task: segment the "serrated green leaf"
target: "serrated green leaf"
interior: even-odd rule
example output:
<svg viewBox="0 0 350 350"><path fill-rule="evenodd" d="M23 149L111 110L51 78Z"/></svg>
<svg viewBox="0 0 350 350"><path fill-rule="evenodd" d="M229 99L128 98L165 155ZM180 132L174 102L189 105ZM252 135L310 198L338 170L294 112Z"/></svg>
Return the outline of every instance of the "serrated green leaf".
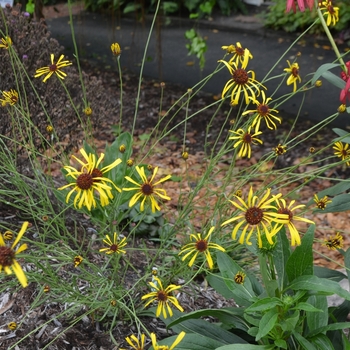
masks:
<svg viewBox="0 0 350 350"><path fill-rule="evenodd" d="M259 324L259 331L257 335L256 336L256 341L258 341L269 333L274 327L278 319L278 311L275 309L273 309L264 314Z"/></svg>
<svg viewBox="0 0 350 350"><path fill-rule="evenodd" d="M294 310L301 310L311 312L323 312L323 310L317 308L306 302L301 302L296 305L296 306L291 309Z"/></svg>

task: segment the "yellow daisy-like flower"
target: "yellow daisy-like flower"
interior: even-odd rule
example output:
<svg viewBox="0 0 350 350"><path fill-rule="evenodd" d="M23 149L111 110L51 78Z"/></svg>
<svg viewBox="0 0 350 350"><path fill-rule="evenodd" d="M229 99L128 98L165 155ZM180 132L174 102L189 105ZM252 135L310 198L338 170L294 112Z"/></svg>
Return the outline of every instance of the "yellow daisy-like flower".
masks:
<svg viewBox="0 0 350 350"><path fill-rule="evenodd" d="M151 333L151 337L153 349L156 350L173 350L182 340L186 334L183 330L177 337L173 343L170 347L166 345L159 345L157 344L156 335L153 333Z"/></svg>
<svg viewBox="0 0 350 350"><path fill-rule="evenodd" d="M5 38L1 38L0 48L3 48L7 50L12 44L12 41L10 37L9 36L5 36Z"/></svg>
<svg viewBox="0 0 350 350"><path fill-rule="evenodd" d="M301 82L301 78L299 74L299 67L298 63L296 63L290 64L290 61L288 59L287 62L289 66L289 68L285 68L284 71L291 74L287 80L287 85L289 85L293 84L293 91L294 93L297 89L297 80L300 84Z"/></svg>
<svg viewBox="0 0 350 350"><path fill-rule="evenodd" d="M135 335L132 334L130 337L126 337L125 339L126 341L133 349L138 350L144 350L145 342L146 337L145 334L141 334L141 336L139 340Z"/></svg>
<svg viewBox="0 0 350 350"><path fill-rule="evenodd" d="M162 312L163 317L166 318L168 313L170 317L174 314L170 306L171 302L176 308L182 312L184 311L178 301L176 297L172 296L171 293L172 292L181 288L182 287L172 284L168 286L168 287L164 289L162 283L158 277L153 276L152 282L148 282L152 288L152 292L142 296L141 300L147 299L151 299L145 304L145 308L146 307L153 302L157 302L158 304L156 312L156 317L159 317Z"/></svg>
<svg viewBox="0 0 350 350"><path fill-rule="evenodd" d="M19 242L26 230L28 226L29 222L23 222L21 229L11 247L6 245L2 235L0 233L0 273L2 270L8 275L12 274L13 271L23 287L26 287L28 284L27 278L24 273L20 265L15 258L17 254L22 252L27 249L27 244L22 244L16 251L15 248Z"/></svg>
<svg viewBox="0 0 350 350"><path fill-rule="evenodd" d="M233 57L229 60L229 64L232 64L234 61L237 65L244 62L247 55L247 59L252 59L253 57L249 50L247 48L243 48L239 42L237 42L236 45L222 46L222 49L226 50L227 53L232 54L233 54Z"/></svg>
<svg viewBox="0 0 350 350"><path fill-rule="evenodd" d="M96 157L93 153L88 155L84 149L80 149L80 152L83 156L86 162L85 163L73 155L73 158L80 163L82 167L80 171L71 166L65 166L64 169L68 172L66 176L68 177L72 177L75 181L68 184L58 189L62 190L72 186L74 187L68 194L66 198L66 203L68 203L71 196L75 191L77 193L74 199L74 206L80 209L84 205L90 211L92 207L96 207L96 202L94 197L94 193L96 190L99 194L100 201L102 206L108 205L111 198L113 200L112 187L107 184L108 183L112 184L115 189L120 192L122 191L113 183L113 181L103 176L107 172L118 165L123 161L120 158L116 159L113 163L100 169L99 166L105 156L102 152L97 162Z"/></svg>
<svg viewBox="0 0 350 350"><path fill-rule="evenodd" d="M126 180L136 185L138 187L127 188L123 188L124 191L132 191L137 190L137 192L131 199L129 203L129 207L133 206L142 198L140 206L140 210L144 212L144 207L146 200L149 200L151 203L152 212L160 211L160 208L155 198L156 195L165 200L170 200L171 198L166 195L166 191L164 189L156 188L157 185L166 181L171 178L171 175L167 175L158 181L154 183L153 182L158 170L158 166L154 168L153 173L149 180L146 176L144 167L140 168L139 166L135 166L136 170L142 182L138 183L134 180L128 176L124 176Z"/></svg>
<svg viewBox="0 0 350 350"><path fill-rule="evenodd" d="M121 249L127 245L126 238L127 237L124 237L119 241L116 231L113 236L113 242L111 239L109 235L104 236L106 237L103 241L103 242L110 247L106 248L102 248L98 251L103 252L105 252L107 254L115 254L113 253L121 254L121 253L125 254L127 252L123 249Z"/></svg>
<svg viewBox="0 0 350 350"><path fill-rule="evenodd" d="M244 284L244 282L246 275L243 271L238 271L234 277L234 279L235 283L240 284Z"/></svg>
<svg viewBox="0 0 350 350"><path fill-rule="evenodd" d="M36 78L41 76L45 74L47 74L45 78L43 80L44 84L53 74L55 74L61 79L63 79L68 75L60 69L68 66L73 64L71 62L67 60L63 60L65 55L61 55L56 64L54 61L54 54L51 54L51 63L49 66L40 68L36 70L36 74L33 76Z"/></svg>
<svg viewBox="0 0 350 350"><path fill-rule="evenodd" d="M323 13L324 16L327 16L327 20L326 22L327 26L334 25L339 21L339 7L334 7L331 0L325 0L327 1L322 1L321 5L320 10L326 10Z"/></svg>
<svg viewBox="0 0 350 350"><path fill-rule="evenodd" d="M310 224L314 224L314 222L308 219L297 216L293 213L296 209L300 209L305 207L305 205L297 205L293 207L295 200L291 201L288 206L285 200L280 198L281 199L277 199L278 210L277 213L284 214L288 215L288 222L284 224L285 225L288 227L291 238L291 245L293 246L301 244L300 236L298 231L294 224L295 221L300 221L305 222ZM273 235L278 233L282 227L283 224L276 224L273 230Z"/></svg>
<svg viewBox="0 0 350 350"><path fill-rule="evenodd" d="M245 54L244 60L241 64L240 69L235 62L229 63L223 60L218 60L221 62L227 67L232 76L232 77L225 85L222 92L222 99L231 89L231 104L236 106L239 102L239 98L242 91L243 91L245 98L245 103L249 105L249 97L252 97L254 100L260 93L260 88L265 88L262 84L255 79L255 73L252 71L246 71L249 56ZM248 77L250 73L251 77Z"/></svg>
<svg viewBox="0 0 350 350"><path fill-rule="evenodd" d="M271 204L283 195L281 193L270 198L269 199L271 190L267 189L260 201L257 195L253 195L253 190L251 186L246 203L242 198L235 196L238 203L234 201L230 201L236 209L237 209L241 212L225 222L220 226L225 226L231 223L236 223L232 232L232 238L235 239L239 229L244 226L240 236L239 243L243 245L244 241L249 245L252 244L250 240L254 232L256 232L259 249L262 247L262 242L261 235L265 234L268 241L272 246L273 242L272 239L273 233L271 227L271 223L279 223L284 224L289 222L288 215L279 213L277 211L277 207Z"/></svg>
<svg viewBox="0 0 350 350"><path fill-rule="evenodd" d="M314 200L318 209L324 210L326 208L327 204L331 203L332 201L327 198L329 197L325 196L324 197L320 199L318 197L316 193L314 196Z"/></svg>
<svg viewBox="0 0 350 350"><path fill-rule="evenodd" d="M14 105L18 102L18 92L15 90L11 89L8 91L3 91L2 93L3 99L0 99L1 104L2 106L6 106L7 104Z"/></svg>
<svg viewBox="0 0 350 350"><path fill-rule="evenodd" d="M334 250L343 248L343 237L339 234L341 233L337 232L336 235L332 236L328 239L324 241L323 245L330 249L330 250Z"/></svg>
<svg viewBox="0 0 350 350"><path fill-rule="evenodd" d="M333 146L334 151L334 155L341 158L342 160L346 160L346 163L349 167L350 165L350 153L349 144L345 143L344 145L343 143L339 141L340 142L335 142Z"/></svg>
<svg viewBox="0 0 350 350"><path fill-rule="evenodd" d="M252 127L256 126L255 127L255 132L258 132L260 128L260 124L262 119L264 120L268 128L272 130L277 128L276 123L276 121L280 123L281 125L281 118L278 117L273 115L272 113L277 113L279 112L275 109L270 109L269 105L267 104L273 99L271 98L266 98L265 93L262 89L261 93L262 95L262 100L261 104L258 100L252 98L252 102L258 106L255 110L248 110L242 113L242 115L246 115L252 113L256 113L256 115L252 123Z"/></svg>
<svg viewBox="0 0 350 350"><path fill-rule="evenodd" d="M238 154L238 157L243 157L247 156L249 159L251 156L251 145L254 144L254 145L258 143L262 144L263 142L255 136L257 136L263 133L260 131L254 132L256 133L251 133L251 125L246 132L242 129L237 129L239 130L235 131L230 130L228 131L236 135L234 136L229 137L230 140L238 140L234 143L233 147L236 148L240 146L241 147Z"/></svg>
<svg viewBox="0 0 350 350"><path fill-rule="evenodd" d="M113 54L113 55L118 56L120 56L121 52L120 45L118 43L115 43L111 44L111 50Z"/></svg>
<svg viewBox="0 0 350 350"><path fill-rule="evenodd" d="M225 250L223 247L217 244L209 242L210 237L215 228L216 227L211 227L207 235L203 239L201 233L193 234L190 235L190 240L196 241L185 245L180 251L179 255L186 253L182 258L182 261L186 260L189 256L193 254L193 256L189 262L187 266L191 267L195 261L199 253L204 253L206 259L210 270L213 268L213 261L209 249L216 249L224 252Z"/></svg>
<svg viewBox="0 0 350 350"><path fill-rule="evenodd" d="M73 260L75 268L76 267L78 267L83 261L84 260L82 256L78 255L79 256L75 256Z"/></svg>
<svg viewBox="0 0 350 350"><path fill-rule="evenodd" d="M273 149L273 150L277 156L282 155L287 152L287 146L279 144L278 145L278 146L274 148Z"/></svg>

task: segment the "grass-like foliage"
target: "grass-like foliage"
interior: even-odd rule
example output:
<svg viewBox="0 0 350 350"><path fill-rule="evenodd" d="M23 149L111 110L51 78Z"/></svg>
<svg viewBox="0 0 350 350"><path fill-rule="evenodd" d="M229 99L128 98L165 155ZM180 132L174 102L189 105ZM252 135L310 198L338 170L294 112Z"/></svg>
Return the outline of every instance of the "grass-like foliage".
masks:
<svg viewBox="0 0 350 350"><path fill-rule="evenodd" d="M297 57L292 61L277 57L270 72L282 61L286 64L278 76L266 75L261 81L249 67L250 61L256 59L253 48L246 48L240 43L229 43L222 48L209 48L218 52L218 63L212 74L184 93L167 111L163 111L162 94L159 103L159 114L151 133L135 137L142 78L141 68L133 122L126 127L123 123L123 57L119 43L110 43L120 89L119 101L105 94L100 82L80 70L78 50L74 62L63 56L57 41L50 39L42 22L33 21L16 7L1 10L0 27L1 96L0 141L1 179L0 192L1 224L0 247L0 296L31 290L23 316L7 324L9 334L21 334L0 339L8 349L26 348L33 337L39 339L50 322L63 326L60 332L49 333L42 349L53 348L69 329L92 320L109 335L116 348L201 350L310 349L344 349L349 347L347 314L349 309L350 293L338 285L340 280L350 278L350 251L343 249L343 236L348 232L336 232L330 227L326 237L315 236L320 216L350 210L349 180L331 177L333 170L350 166L350 134L346 130L334 129L334 139L322 148L311 148L306 156L291 164L279 161L312 136L319 134L342 113L350 113L350 64L340 55L328 27L338 21L338 13L331 1L286 0L287 9L298 6L307 13L312 6L316 12L315 22L320 23L338 57L337 61L324 64L316 71L301 75ZM292 132L300 122L297 115L288 133L279 135L274 149L262 149L265 135L276 133L284 121L278 110L289 97L314 89L322 89L322 79L329 80L340 93L339 109L318 123L298 134ZM191 108L192 101L210 78L220 70L226 70L228 79L222 87L222 96L211 104L213 114L203 141L202 165L194 180L186 140L192 118L198 118L203 111ZM160 160L151 165L148 159L160 156L162 144L181 129L184 136L178 159L183 170L172 174ZM314 254L320 246L321 242L329 251L338 250L344 259L338 261L341 272L314 265ZM189 302L203 286L210 287L215 299L219 294L224 307L191 309ZM101 143L96 137L100 121L112 108L119 113L109 134L115 136L112 142ZM24 334L19 332L38 309L49 309L55 304L55 316L35 325ZM172 337L162 337L148 325L155 316L171 330ZM287 83L291 91L283 97L267 90L263 83L275 79L277 87ZM306 186L324 181L327 185L308 196L301 195ZM326 297L335 294L345 300L340 306L329 306ZM207 141L213 126L222 123L214 142ZM223 119L217 117L223 108L230 109ZM131 330L121 336L117 330L124 326ZM228 121L231 129L226 133L224 126ZM329 71L337 68L339 76ZM198 282L201 278L205 281L200 288Z"/></svg>

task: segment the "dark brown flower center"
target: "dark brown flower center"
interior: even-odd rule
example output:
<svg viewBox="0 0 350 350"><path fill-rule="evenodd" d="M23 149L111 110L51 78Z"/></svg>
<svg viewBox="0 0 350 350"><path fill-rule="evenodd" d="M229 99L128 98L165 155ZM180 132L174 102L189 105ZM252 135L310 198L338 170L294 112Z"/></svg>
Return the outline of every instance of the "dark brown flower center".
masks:
<svg viewBox="0 0 350 350"><path fill-rule="evenodd" d="M158 291L157 295L157 299L160 301L164 301L163 302L167 301L168 298L167 293L166 293L163 291Z"/></svg>
<svg viewBox="0 0 350 350"><path fill-rule="evenodd" d="M53 64L49 65L49 69L52 73L53 72L57 71L57 65L56 64Z"/></svg>
<svg viewBox="0 0 350 350"><path fill-rule="evenodd" d="M203 252L207 250L208 244L206 240L200 240L198 241L197 241L195 245L197 250L200 252Z"/></svg>
<svg viewBox="0 0 350 350"><path fill-rule="evenodd" d="M279 214L284 214L288 215L289 219L289 221L292 221L293 217L293 215L292 211L287 208L283 207L285 208L279 208L278 211Z"/></svg>
<svg viewBox="0 0 350 350"><path fill-rule="evenodd" d="M10 248L5 246L1 246L0 249L0 266L3 267L7 267L12 265L15 258L15 252Z"/></svg>
<svg viewBox="0 0 350 350"><path fill-rule="evenodd" d="M232 79L234 80L236 84L241 85L245 85L248 81L249 78L247 73L245 69L239 68L234 71L232 75Z"/></svg>
<svg viewBox="0 0 350 350"><path fill-rule="evenodd" d="M93 177L93 182L99 182L100 180L94 178L100 177L103 177L103 175L102 171L96 168L94 168L91 173L92 179Z"/></svg>
<svg viewBox="0 0 350 350"><path fill-rule="evenodd" d="M255 207L251 207L246 211L245 216L247 223L252 224L250 225L255 225L259 224L262 220L263 216L263 210L262 210L259 208Z"/></svg>
<svg viewBox="0 0 350 350"><path fill-rule="evenodd" d="M117 244L113 244L110 246L110 250L114 252L117 252L119 247L118 246Z"/></svg>
<svg viewBox="0 0 350 350"><path fill-rule="evenodd" d="M242 140L243 138L243 142L248 144L252 143L252 135L250 133L246 133L243 137Z"/></svg>
<svg viewBox="0 0 350 350"><path fill-rule="evenodd" d="M294 66L291 70L291 72L294 77L298 77L299 75L299 69L298 69L295 67Z"/></svg>
<svg viewBox="0 0 350 350"><path fill-rule="evenodd" d="M81 189L83 190L87 190L91 188L93 184L94 180L92 175L87 173L82 173L84 174L79 175L76 181L77 186Z"/></svg>
<svg viewBox="0 0 350 350"><path fill-rule="evenodd" d="M239 284L243 284L244 280L244 276L242 274L238 273L237 273L234 278L235 283Z"/></svg>
<svg viewBox="0 0 350 350"><path fill-rule="evenodd" d="M152 194L153 192L153 188L151 184L149 183L144 183L141 187L141 191L144 195L148 196Z"/></svg>
<svg viewBox="0 0 350 350"><path fill-rule="evenodd" d="M237 46L235 50L237 55L240 56L244 56L245 53L245 49L241 47L239 47Z"/></svg>
<svg viewBox="0 0 350 350"><path fill-rule="evenodd" d="M324 210L326 208L326 204L325 201L321 200L317 203L317 207L320 209Z"/></svg>
<svg viewBox="0 0 350 350"><path fill-rule="evenodd" d="M332 15L336 14L335 13L335 11L332 5L329 5L327 9L328 9L328 12Z"/></svg>
<svg viewBox="0 0 350 350"><path fill-rule="evenodd" d="M17 102L18 98L14 95L12 95L10 99L11 99L11 101L15 104Z"/></svg>
<svg viewBox="0 0 350 350"><path fill-rule="evenodd" d="M259 115L263 116L267 116L269 112L269 106L265 104L260 104L257 108L257 110L259 114Z"/></svg>

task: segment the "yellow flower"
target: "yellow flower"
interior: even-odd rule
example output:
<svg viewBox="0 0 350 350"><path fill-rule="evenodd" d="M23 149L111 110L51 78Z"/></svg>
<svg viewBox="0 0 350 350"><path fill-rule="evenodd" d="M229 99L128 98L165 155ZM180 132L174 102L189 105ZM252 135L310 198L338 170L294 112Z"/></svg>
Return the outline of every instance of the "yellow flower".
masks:
<svg viewBox="0 0 350 350"><path fill-rule="evenodd" d="M153 333L151 333L151 337L153 349L156 350L172 350L181 342L184 337L186 333L183 330L177 337L173 343L170 347L166 345L159 345L157 344L156 335Z"/></svg>
<svg viewBox="0 0 350 350"><path fill-rule="evenodd" d="M291 201L287 207L285 199L277 199L278 210L277 213L284 214L288 215L288 222L284 224L285 225L288 227L291 238L291 245L293 246L301 244L300 236L298 231L294 224L295 221L300 221L312 224L314 224L314 222L305 218L297 216L293 213L296 209L300 209L305 207L305 205L297 205L293 207L295 200ZM276 224L273 230L273 235L278 233L282 227L283 224Z"/></svg>
<svg viewBox="0 0 350 350"><path fill-rule="evenodd" d="M298 80L300 84L301 82L301 78L299 74L299 67L298 63L296 63L290 64L289 60L287 60L289 67L284 69L285 72L290 73L290 75L288 79L287 80L287 85L289 85L293 84L293 92L295 92L297 88L297 82Z"/></svg>
<svg viewBox="0 0 350 350"><path fill-rule="evenodd" d="M110 247L106 248L102 248L98 251L103 252L104 252L107 254L111 254L115 253L119 254L121 253L125 254L127 252L121 248L125 247L127 245L126 238L127 237L123 237L119 242L117 235L117 234L115 231L113 238L113 242L111 239L108 235L104 236L107 237L102 241Z"/></svg>
<svg viewBox="0 0 350 350"><path fill-rule="evenodd" d="M87 107L84 109L84 113L86 116L90 116L92 113L92 111L91 107L87 106L89 107Z"/></svg>
<svg viewBox="0 0 350 350"><path fill-rule="evenodd" d="M11 322L8 324L8 328L13 331L17 329L17 325L16 322Z"/></svg>
<svg viewBox="0 0 350 350"><path fill-rule="evenodd" d="M186 253L182 258L182 261L186 260L189 256L193 254L193 256L189 262L188 266L191 267L195 261L199 253L204 253L206 259L210 270L213 268L213 261L209 249L216 249L224 252L225 250L224 248L217 244L209 242L210 237L215 228L216 227L211 227L208 233L204 239L200 233L190 235L190 241L195 240L195 242L187 244L181 249L179 255Z"/></svg>
<svg viewBox="0 0 350 350"><path fill-rule="evenodd" d="M233 222L236 222L232 232L232 238L235 239L238 231L243 225L244 227L238 243L243 244L245 240L248 245L252 244L250 240L253 233L257 232L257 239L259 248L262 247L261 233L265 234L268 241L271 245L273 244L272 237L273 235L271 227L272 222L285 224L288 223L288 215L277 213L277 208L271 203L283 195L281 193L270 198L270 189L267 189L261 200L255 194L253 197L253 190L251 186L249 193L247 203L242 198L235 196L236 199L239 203L233 201L229 201L241 212L225 222L220 226L224 226ZM246 236L247 231L248 231L248 235Z"/></svg>
<svg viewBox="0 0 350 350"><path fill-rule="evenodd" d="M277 156L282 155L287 152L286 147L287 149L287 146L279 144L278 145L278 146L274 148L273 149L275 153Z"/></svg>
<svg viewBox="0 0 350 350"><path fill-rule="evenodd" d="M244 284L244 282L246 275L243 271L238 271L234 277L234 279L235 283L240 284Z"/></svg>
<svg viewBox="0 0 350 350"><path fill-rule="evenodd" d="M326 21L327 26L330 26L330 24L335 25L339 20L339 7L334 7L331 0L325 0L327 1L322 1L322 3L320 9L321 10L326 10L323 13L324 16L327 16L327 23Z"/></svg>
<svg viewBox="0 0 350 350"><path fill-rule="evenodd" d="M153 183L155 177L158 170L158 166L154 168L153 173L150 179L147 179L144 167L140 168L139 166L135 166L136 170L138 174L141 179L141 183L138 183L134 180L128 176L124 176L126 180L136 185L138 187L127 188L123 188L124 191L132 191L137 190L137 192L131 199L129 203L129 207L133 206L142 198L140 206L140 210L144 212L144 205L146 200L150 200L153 213L160 210L160 208L155 198L156 195L165 200L170 200L171 198L166 195L166 191L164 189L156 188L157 185L166 181L171 178L171 175L167 175L158 181Z"/></svg>
<svg viewBox="0 0 350 350"><path fill-rule="evenodd" d="M229 63L223 60L218 60L221 62L227 67L232 77L225 85L222 94L222 99L232 88L231 95L231 105L238 105L240 95L243 90L245 98L245 103L249 105L249 97L256 99L256 96L260 94L260 87L266 88L262 84L255 79L255 73L252 71L246 71L249 56L245 54L244 60L241 64L240 69L235 62ZM251 77L248 77L250 73Z"/></svg>
<svg viewBox="0 0 350 350"><path fill-rule="evenodd" d="M147 299L151 299L145 304L145 308L146 307L153 302L157 302L158 304L156 312L156 317L159 317L162 312L163 317L167 319L167 312L170 317L174 314L170 306L171 302L176 308L182 312L184 311L176 298L170 294L172 291L180 289L182 287L172 284L168 286L168 287L164 289L162 283L158 277L153 276L153 281L149 283L154 291L145 295L141 298L142 300Z"/></svg>
<svg viewBox="0 0 350 350"><path fill-rule="evenodd" d="M36 74L33 76L36 78L41 76L45 74L47 74L47 75L43 80L44 84L54 73L61 79L63 79L68 75L62 71L61 72L61 68L71 65L73 63L66 60L63 61L64 55L61 55L57 62L58 63L54 63L54 54L51 54L51 63L49 66L40 68L36 70Z"/></svg>
<svg viewBox="0 0 350 350"><path fill-rule="evenodd" d="M18 92L15 90L11 89L11 90L2 92L3 99L0 99L1 104L3 107L7 105L7 104L14 105L18 102Z"/></svg>
<svg viewBox="0 0 350 350"><path fill-rule="evenodd" d="M242 115L245 115L251 113L256 113L256 115L252 123L252 127L256 126L255 127L255 132L258 132L260 128L260 123L263 118L268 128L273 130L277 128L276 125L275 121L278 121L281 125L281 118L278 117L271 114L272 113L278 113L278 111L274 109L270 109L269 105L267 104L273 99L271 98L266 98L265 93L262 89L261 93L262 95L262 100L261 104L258 100L252 98L252 102L257 105L257 106L256 110L248 110L242 113Z"/></svg>
<svg viewBox="0 0 350 350"><path fill-rule="evenodd" d="M251 133L251 125L248 129L248 131L244 131L243 129L239 129L235 131L230 130L228 131L236 135L234 136L229 137L230 140L238 140L234 143L233 147L236 148L240 146L241 146L240 151L239 149L238 157L243 157L247 156L249 159L251 156L251 144L257 144L257 142L261 144L263 143L261 140L255 137L263 133L260 131L253 133Z"/></svg>
<svg viewBox="0 0 350 350"><path fill-rule="evenodd" d="M0 48L8 49L12 44L12 41L10 37L9 36L5 36L5 38L1 38Z"/></svg>
<svg viewBox="0 0 350 350"><path fill-rule="evenodd" d="M28 226L29 222L23 222L21 229L11 247L7 246L1 234L0 235L0 273L3 269L6 274L10 275L13 271L23 287L25 287L28 285L27 278L24 273L20 265L15 258L17 254L22 252L27 249L27 244L22 244L16 251L15 248L19 242L26 230Z"/></svg>
<svg viewBox="0 0 350 350"><path fill-rule="evenodd" d="M84 260L82 256L78 255L79 256L75 256L73 262L74 262L74 266L77 267L81 264L83 260Z"/></svg>
<svg viewBox="0 0 350 350"><path fill-rule="evenodd" d="M77 193L74 199L74 206L80 209L84 204L90 212L92 206L96 208L96 202L94 196L94 191L97 191L99 194L101 205L105 206L109 204L109 199L113 199L112 189L107 183L112 184L117 191L122 192L113 182L113 181L103 176L107 172L118 165L122 162L120 158L116 159L113 163L100 169L98 168L105 155L102 153L96 162L96 157L93 153L88 155L84 149L80 149L80 152L83 156L86 162L85 163L74 156L72 157L80 163L82 167L80 171L71 166L65 166L64 168L67 172L66 176L72 177L75 181L64 186L58 189L61 190L74 186L72 190L68 194L66 198L66 203L68 203L71 196L75 191Z"/></svg>
<svg viewBox="0 0 350 350"><path fill-rule="evenodd" d="M330 249L331 250L341 249L343 246L343 237L339 234L341 233L337 232L336 235L332 236L328 239L324 241L323 245Z"/></svg>
<svg viewBox="0 0 350 350"><path fill-rule="evenodd" d="M319 199L316 193L314 196L314 200L318 209L324 210L326 208L327 204L332 202L333 201L329 200L327 196L322 197L324 198Z"/></svg>
<svg viewBox="0 0 350 350"><path fill-rule="evenodd" d="M113 54L113 55L118 56L120 56L121 52L120 45L118 43L115 43L111 44L111 50Z"/></svg>
<svg viewBox="0 0 350 350"><path fill-rule="evenodd" d="M243 48L239 42L237 42L236 45L222 46L222 49L226 50L226 52L230 54L234 54L232 58L229 60L229 64L232 64L234 61L237 65L244 62L247 55L247 59L252 59L253 57L249 50L247 48Z"/></svg>
<svg viewBox="0 0 350 350"><path fill-rule="evenodd" d="M338 108L337 111L340 113L344 113L347 109L345 104L341 104Z"/></svg>
<svg viewBox="0 0 350 350"><path fill-rule="evenodd" d="M146 335L145 334L141 334L141 336L140 340L134 335L133 334L129 337L126 337L125 339L127 342L133 349L138 350L144 350L145 346Z"/></svg>
<svg viewBox="0 0 350 350"><path fill-rule="evenodd" d="M350 153L349 144L345 143L344 145L342 142L335 142L333 146L334 151L334 155L341 158L342 160L346 160L346 163L349 167L350 165Z"/></svg>

